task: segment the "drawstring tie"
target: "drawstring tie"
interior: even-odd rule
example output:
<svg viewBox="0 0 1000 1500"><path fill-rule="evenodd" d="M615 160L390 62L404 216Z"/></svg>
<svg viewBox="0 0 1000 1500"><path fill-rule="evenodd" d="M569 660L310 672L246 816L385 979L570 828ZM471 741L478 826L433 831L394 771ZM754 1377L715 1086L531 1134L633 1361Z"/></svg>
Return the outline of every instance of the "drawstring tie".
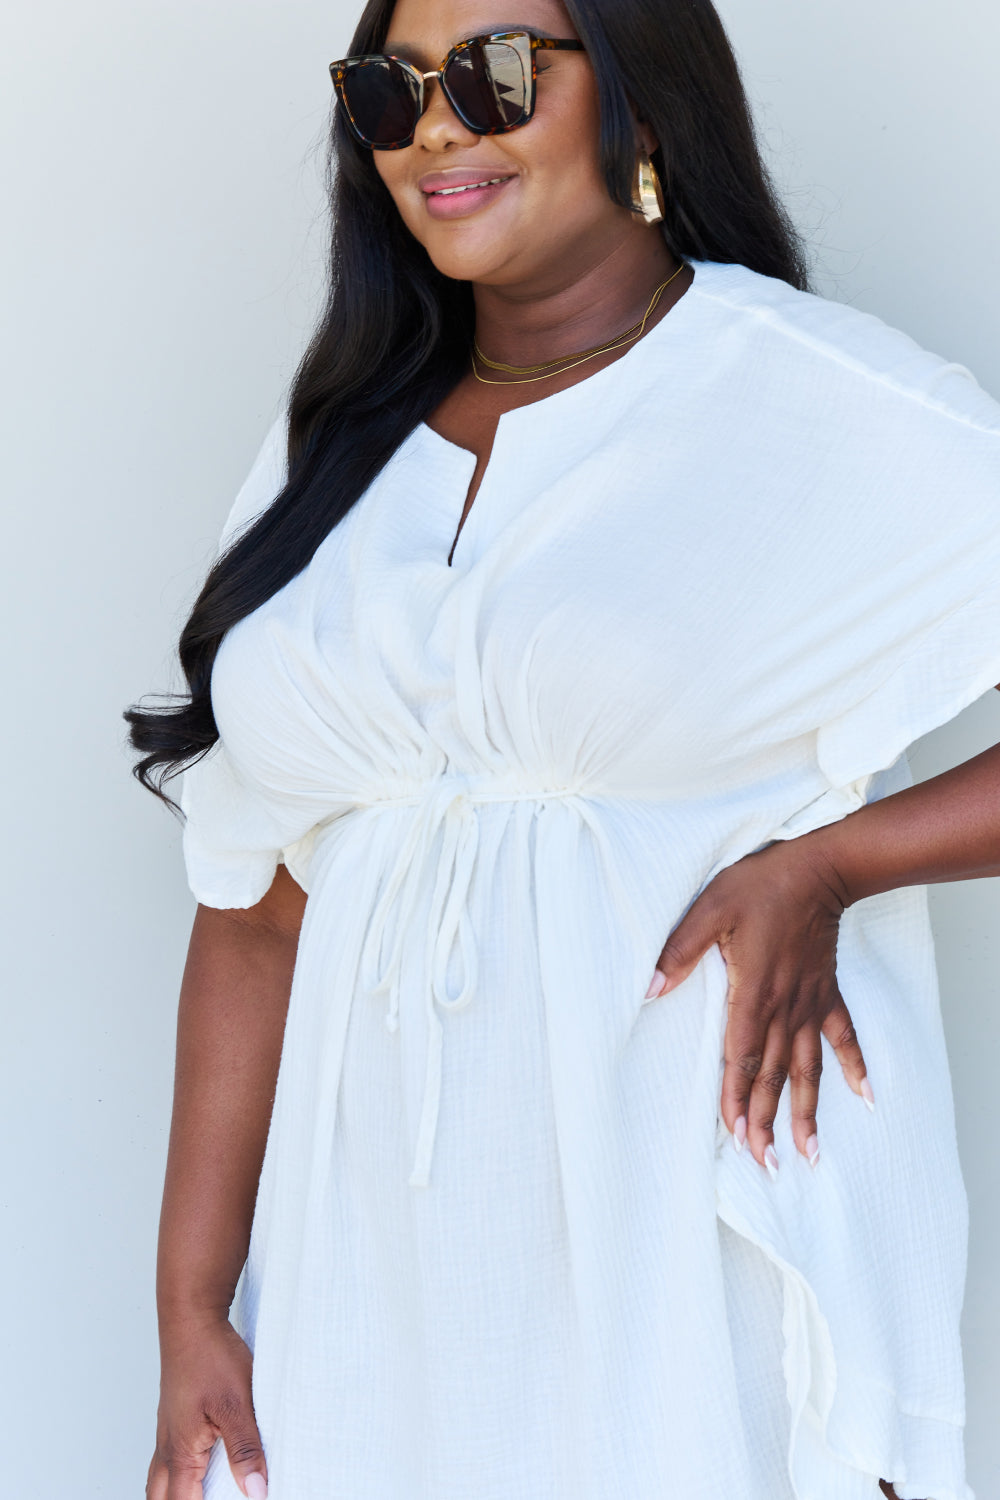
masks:
<svg viewBox="0 0 1000 1500"><path fill-rule="evenodd" d="M417 811L373 910L361 953L361 977L366 989L375 996L389 995L385 1023L390 1032L398 1031L400 986L405 942L414 922L430 856L439 831L443 837L433 886L425 952L427 1045L424 1091L410 1186L428 1186L440 1100L443 1032L439 1011L459 1011L468 1005L476 988L478 955L468 904L478 854L479 822L473 803L572 798L573 791L503 791L497 779L446 774L431 783L423 793L362 804L368 811L412 805ZM456 943L461 958L462 986L452 999L447 993L447 972ZM395 928L389 935L394 910Z"/></svg>

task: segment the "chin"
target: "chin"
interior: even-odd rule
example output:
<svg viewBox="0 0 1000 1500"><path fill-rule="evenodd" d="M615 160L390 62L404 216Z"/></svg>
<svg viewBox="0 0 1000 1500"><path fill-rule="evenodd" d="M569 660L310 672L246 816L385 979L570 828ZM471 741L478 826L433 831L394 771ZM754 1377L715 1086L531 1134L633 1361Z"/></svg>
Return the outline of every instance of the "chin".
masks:
<svg viewBox="0 0 1000 1500"><path fill-rule="evenodd" d="M450 240L433 236L421 240L437 271L451 279L482 283L501 278L504 269L509 263L514 249L503 241L476 235L477 243L461 243L456 236Z"/></svg>

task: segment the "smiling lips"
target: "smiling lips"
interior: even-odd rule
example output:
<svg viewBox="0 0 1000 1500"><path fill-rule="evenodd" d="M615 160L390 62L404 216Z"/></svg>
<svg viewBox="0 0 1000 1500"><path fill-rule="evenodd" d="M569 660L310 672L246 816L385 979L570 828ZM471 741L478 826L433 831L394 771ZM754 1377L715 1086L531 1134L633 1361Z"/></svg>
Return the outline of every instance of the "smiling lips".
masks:
<svg viewBox="0 0 1000 1500"><path fill-rule="evenodd" d="M437 196L468 192L479 187L491 186L499 183L506 179L498 178L493 178L483 182L438 189L433 191Z"/></svg>
<svg viewBox="0 0 1000 1500"><path fill-rule="evenodd" d="M435 218L449 218L467 215L493 201L516 174L505 175L495 173L451 170L446 172L430 173L421 178L418 185L425 198L429 214Z"/></svg>

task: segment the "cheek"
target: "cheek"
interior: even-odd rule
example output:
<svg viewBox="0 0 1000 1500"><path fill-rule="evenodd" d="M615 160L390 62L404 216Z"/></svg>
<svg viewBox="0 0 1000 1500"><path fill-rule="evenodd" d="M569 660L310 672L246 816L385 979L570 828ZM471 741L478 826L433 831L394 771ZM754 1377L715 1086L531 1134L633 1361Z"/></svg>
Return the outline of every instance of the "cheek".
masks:
<svg viewBox="0 0 1000 1500"><path fill-rule="evenodd" d="M524 163L549 203L558 203L562 211L577 221L594 220L614 211L601 167L599 117L596 100L581 90L578 95L555 102L537 117L538 131L534 141L525 140Z"/></svg>
<svg viewBox="0 0 1000 1500"><path fill-rule="evenodd" d="M401 151L372 152L376 171L399 213L411 231L416 232L419 200L413 181L413 170L406 165L412 148L407 148Z"/></svg>
<svg viewBox="0 0 1000 1500"><path fill-rule="evenodd" d="M585 179L604 182L600 167L600 111L596 81L589 74L570 79L559 78L559 87L546 92L544 76L539 81L539 95L534 119L526 129L525 145L541 162L543 156L550 168L570 177L578 184Z"/></svg>
<svg viewBox="0 0 1000 1500"><path fill-rule="evenodd" d="M400 169L399 159L406 152L382 151L374 151L371 153L376 173L394 199L398 197L404 174Z"/></svg>

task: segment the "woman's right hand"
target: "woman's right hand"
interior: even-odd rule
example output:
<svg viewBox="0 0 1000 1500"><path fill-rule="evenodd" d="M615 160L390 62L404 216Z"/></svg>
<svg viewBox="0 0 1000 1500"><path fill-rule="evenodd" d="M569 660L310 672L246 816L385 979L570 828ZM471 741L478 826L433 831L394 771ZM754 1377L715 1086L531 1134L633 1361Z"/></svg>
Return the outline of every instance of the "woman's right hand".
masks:
<svg viewBox="0 0 1000 1500"><path fill-rule="evenodd" d="M248 1347L226 1318L174 1327L161 1338L162 1366L155 1453L150 1465L146 1487L146 1500L203 1500L202 1484L215 1441L222 1436L234 1480L249 1500L263 1500L267 1493L266 1464L252 1401L252 1356Z"/></svg>

